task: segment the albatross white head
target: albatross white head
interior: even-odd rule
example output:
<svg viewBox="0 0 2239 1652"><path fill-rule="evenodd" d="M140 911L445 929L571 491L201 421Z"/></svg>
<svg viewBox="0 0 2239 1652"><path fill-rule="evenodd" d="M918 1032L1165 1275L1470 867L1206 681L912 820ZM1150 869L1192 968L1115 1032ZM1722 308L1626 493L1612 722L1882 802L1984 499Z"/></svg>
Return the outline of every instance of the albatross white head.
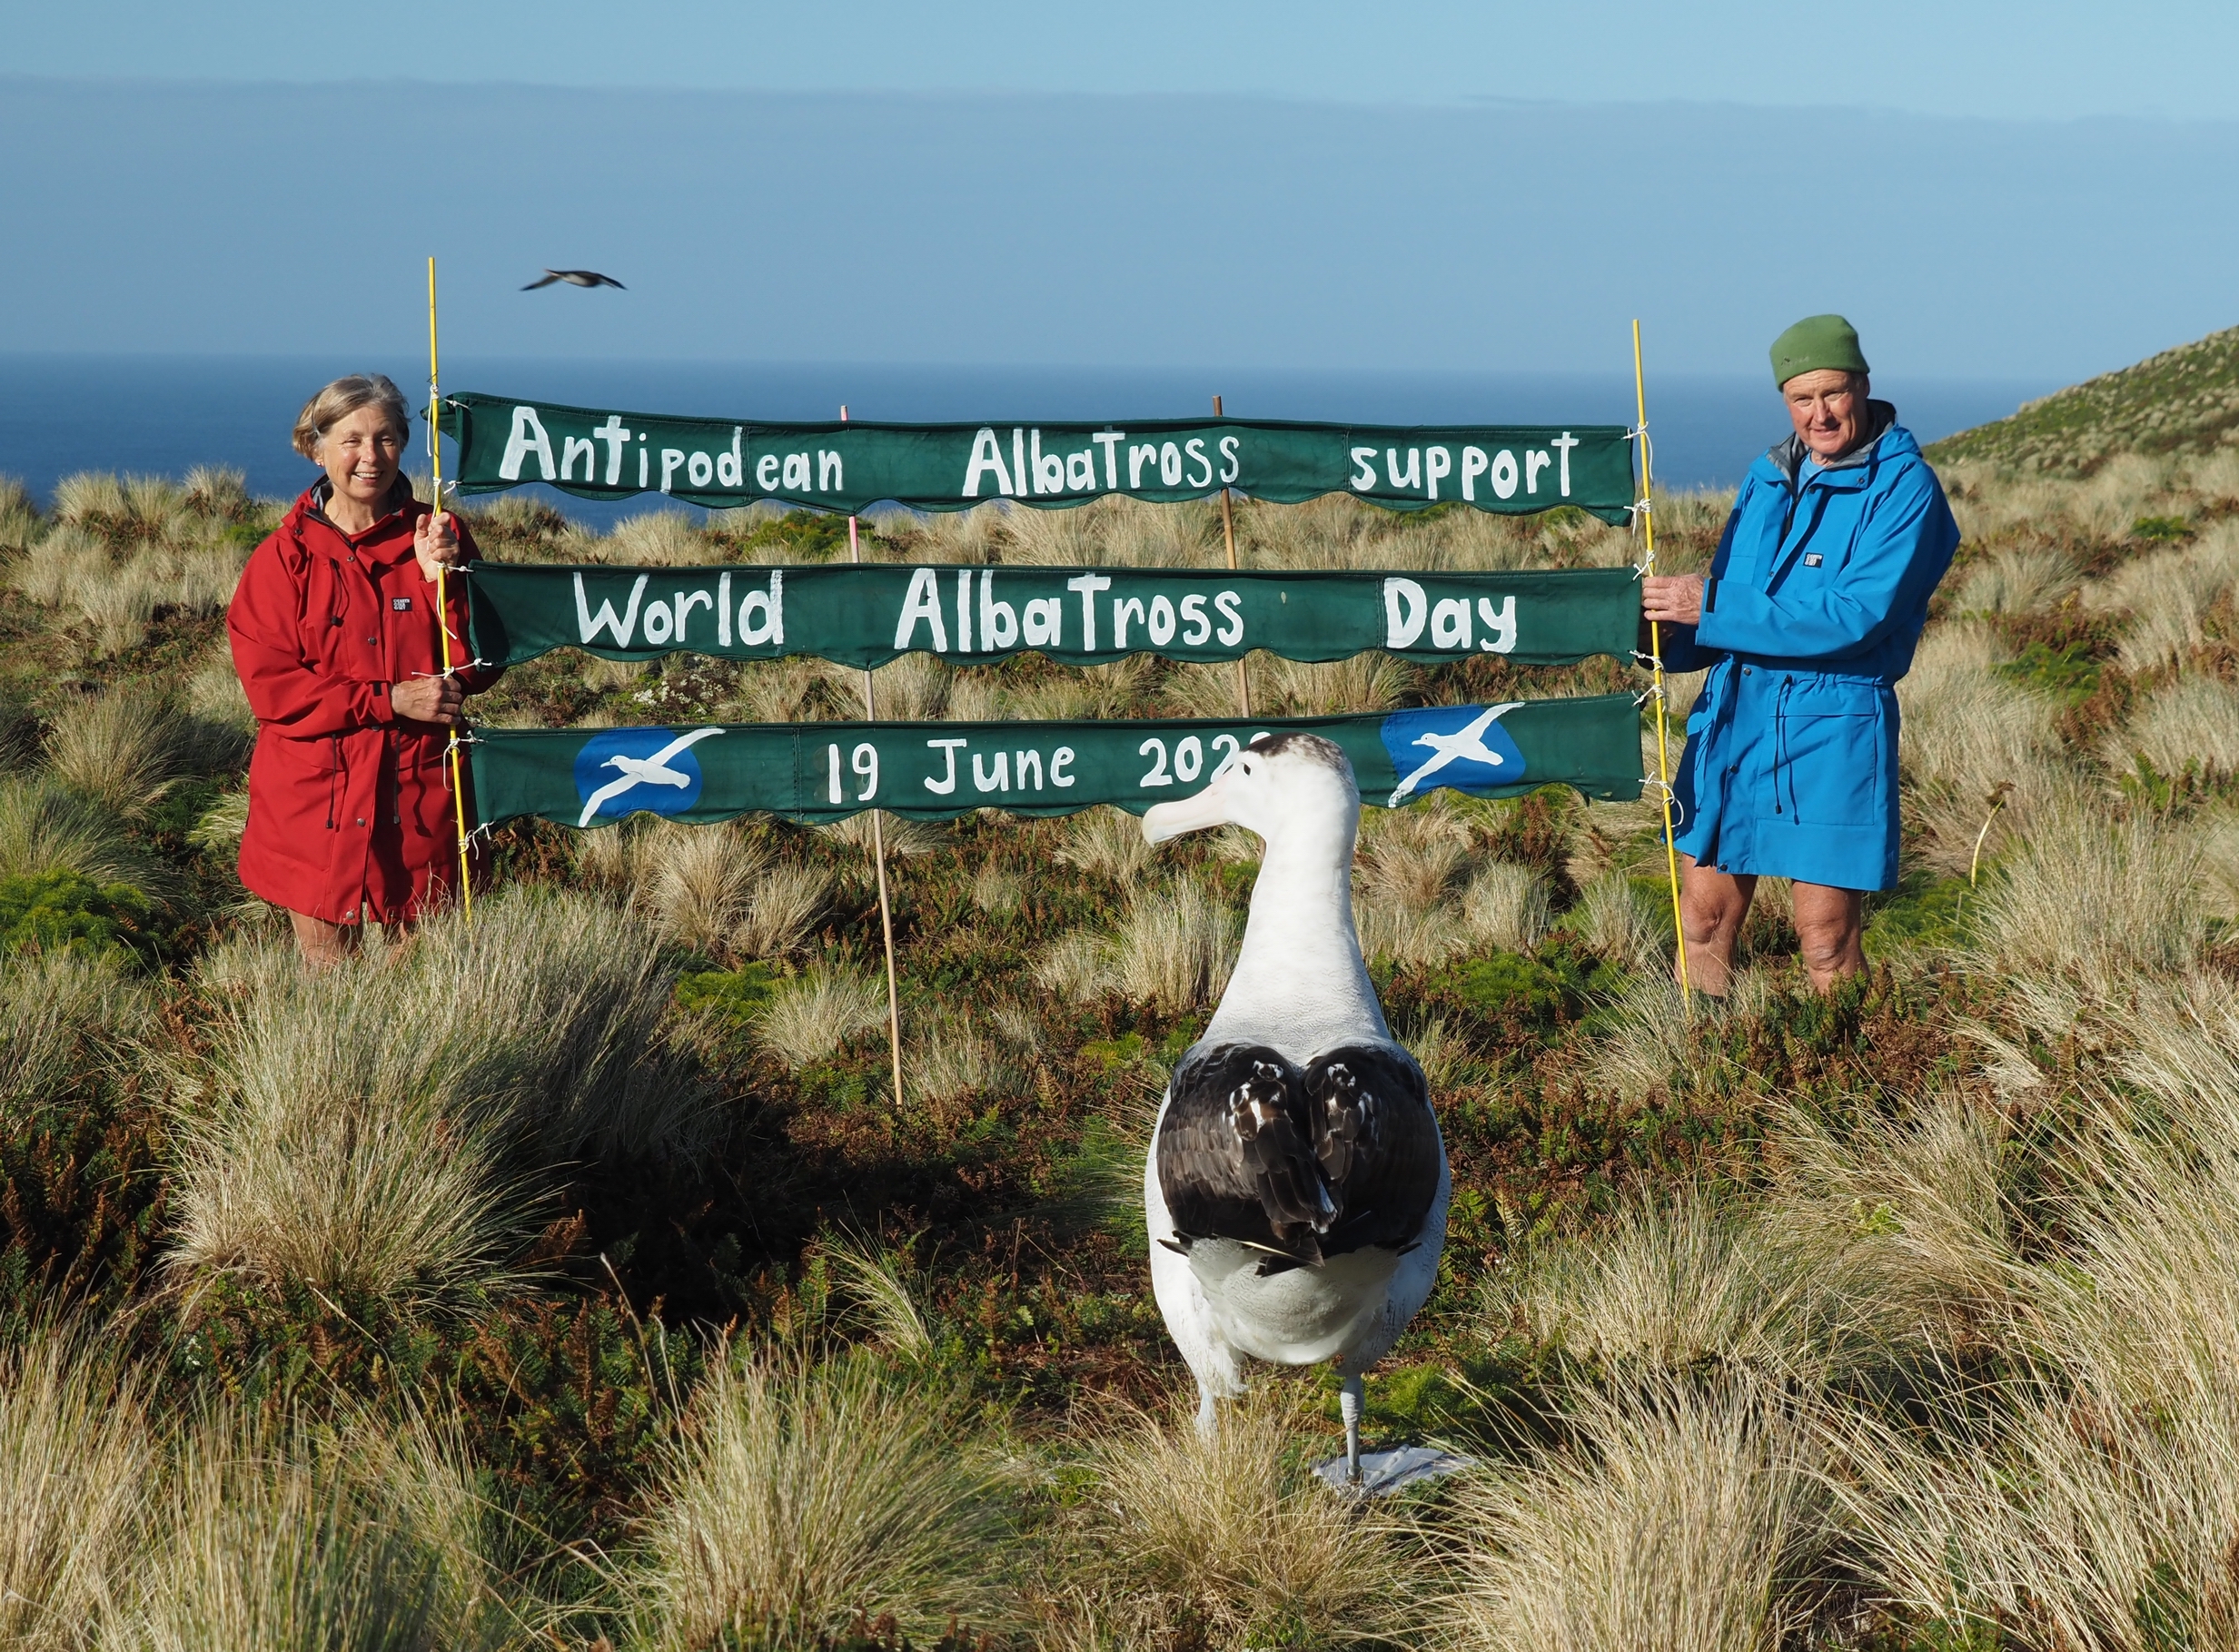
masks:
<svg viewBox="0 0 2239 1652"><path fill-rule="evenodd" d="M1228 825L1241 826L1262 838L1266 847L1235 972L1205 1037L1253 1037L1283 1049L1289 1037L1308 1040L1307 1054L1352 1036L1389 1036L1362 962L1352 918L1350 879L1361 806L1354 774L1341 747L1314 734L1288 732L1261 737L1231 757L1194 796L1154 806L1143 817L1144 835L1155 845L1189 832Z"/></svg>

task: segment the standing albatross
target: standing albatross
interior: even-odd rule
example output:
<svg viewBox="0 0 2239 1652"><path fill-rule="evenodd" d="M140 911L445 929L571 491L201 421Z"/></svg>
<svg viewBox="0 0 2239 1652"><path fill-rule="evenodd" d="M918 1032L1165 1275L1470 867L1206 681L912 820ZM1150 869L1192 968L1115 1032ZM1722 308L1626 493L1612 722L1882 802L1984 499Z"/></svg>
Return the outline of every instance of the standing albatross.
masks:
<svg viewBox="0 0 2239 1652"><path fill-rule="evenodd" d="M1243 1392L1239 1354L1292 1366L1329 1361L1342 1372L1347 1479L1359 1482L1362 1370L1387 1351L1432 1291L1443 1243L1451 1176L1421 1068L1391 1036L1362 956L1352 913L1350 877L1361 809L1354 776L1341 747L1311 733L1262 736L1234 756L1199 795L1149 809L1143 828L1152 843L1222 824L1243 826L1265 842L1238 964L1205 1034L1175 1067L1145 1166L1145 1199L1154 1291L1167 1325L1200 1388L1199 1429L1213 1431L1216 1400Z"/></svg>

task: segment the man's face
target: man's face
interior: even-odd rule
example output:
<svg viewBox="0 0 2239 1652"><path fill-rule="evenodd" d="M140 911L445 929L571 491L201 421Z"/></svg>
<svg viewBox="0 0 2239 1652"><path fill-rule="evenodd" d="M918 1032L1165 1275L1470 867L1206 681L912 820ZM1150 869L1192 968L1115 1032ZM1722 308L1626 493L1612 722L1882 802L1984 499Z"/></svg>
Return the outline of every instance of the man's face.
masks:
<svg viewBox="0 0 2239 1652"><path fill-rule="evenodd" d="M1858 445L1866 417L1869 388L1867 377L1828 368L1801 374L1785 381L1781 389L1798 436L1822 463L1838 457Z"/></svg>

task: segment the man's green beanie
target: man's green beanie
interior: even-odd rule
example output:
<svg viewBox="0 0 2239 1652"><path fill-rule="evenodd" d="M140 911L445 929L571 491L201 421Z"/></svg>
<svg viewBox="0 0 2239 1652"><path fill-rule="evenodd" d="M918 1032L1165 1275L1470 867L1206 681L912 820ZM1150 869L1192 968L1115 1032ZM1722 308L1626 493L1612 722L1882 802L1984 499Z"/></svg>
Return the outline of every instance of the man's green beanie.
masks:
<svg viewBox="0 0 2239 1652"><path fill-rule="evenodd" d="M1802 319L1781 333L1770 348L1770 359L1777 385L1783 385L1795 377L1816 371L1835 370L1867 375L1870 371L1862 352L1856 329L1840 314L1823 314Z"/></svg>

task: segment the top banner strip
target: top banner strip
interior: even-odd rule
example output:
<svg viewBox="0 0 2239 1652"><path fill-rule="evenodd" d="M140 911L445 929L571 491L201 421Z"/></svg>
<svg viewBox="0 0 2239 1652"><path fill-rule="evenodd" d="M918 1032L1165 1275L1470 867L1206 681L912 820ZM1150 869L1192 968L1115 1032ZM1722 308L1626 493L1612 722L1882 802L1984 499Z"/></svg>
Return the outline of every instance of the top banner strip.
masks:
<svg viewBox="0 0 2239 1652"><path fill-rule="evenodd" d="M458 490L474 495L540 481L581 498L619 499L652 491L706 508L736 508L767 500L848 514L885 501L925 510L958 510L999 499L1038 508L1074 507L1113 493L1169 504L1213 497L1224 489L1282 504L1342 493L1396 510L1457 502L1488 512L1522 515L1570 506L1612 524L1625 520L1636 496L1629 432L1624 426L1359 426L1228 419L1091 423L907 424L865 422L767 424L620 412L462 392L446 397L441 427L459 440Z"/></svg>

